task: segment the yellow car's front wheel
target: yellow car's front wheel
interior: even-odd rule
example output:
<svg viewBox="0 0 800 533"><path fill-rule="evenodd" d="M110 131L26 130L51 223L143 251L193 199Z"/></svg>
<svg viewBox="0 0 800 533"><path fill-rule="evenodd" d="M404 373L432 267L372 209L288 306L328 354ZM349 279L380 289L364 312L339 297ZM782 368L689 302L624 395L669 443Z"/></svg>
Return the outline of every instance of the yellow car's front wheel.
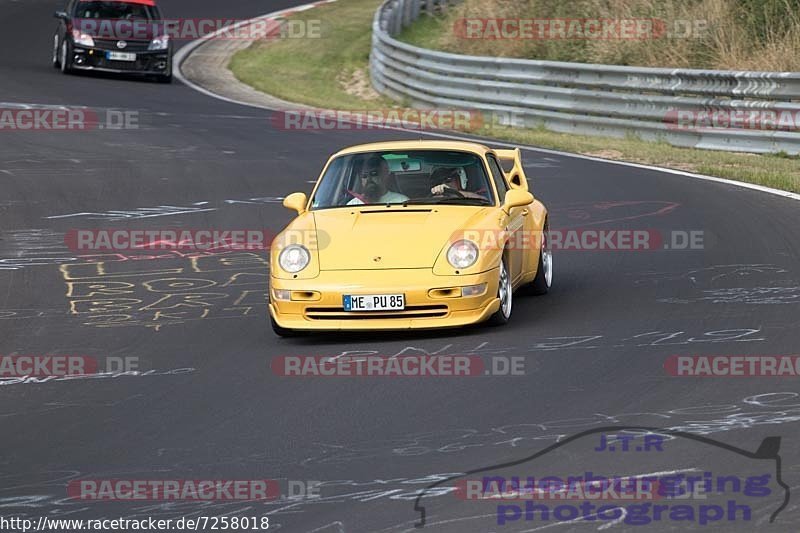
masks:
<svg viewBox="0 0 800 533"><path fill-rule="evenodd" d="M500 301L500 306L497 312L492 315L489 320L489 324L497 326L506 324L509 320L512 314L513 298L513 288L510 274L506 266L505 258L501 259L498 271L499 278L498 281L498 289L497 296Z"/></svg>

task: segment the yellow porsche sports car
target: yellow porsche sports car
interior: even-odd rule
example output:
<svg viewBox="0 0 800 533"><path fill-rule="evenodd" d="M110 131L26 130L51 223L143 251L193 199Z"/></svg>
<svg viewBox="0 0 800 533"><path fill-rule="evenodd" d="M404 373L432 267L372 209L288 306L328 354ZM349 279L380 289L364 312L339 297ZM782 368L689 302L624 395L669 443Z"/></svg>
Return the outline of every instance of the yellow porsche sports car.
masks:
<svg viewBox="0 0 800 533"><path fill-rule="evenodd" d="M547 237L548 226L547 209L530 193L519 150L492 149L477 143L442 141L400 141L355 146L336 153L328 161L310 196L297 192L285 197L283 205L299 214L272 242L270 254L270 315L273 330L283 337L301 330L385 330L454 327L485 321L504 325L511 316L514 291L528 285L532 293L547 293L552 283L552 256Z"/></svg>

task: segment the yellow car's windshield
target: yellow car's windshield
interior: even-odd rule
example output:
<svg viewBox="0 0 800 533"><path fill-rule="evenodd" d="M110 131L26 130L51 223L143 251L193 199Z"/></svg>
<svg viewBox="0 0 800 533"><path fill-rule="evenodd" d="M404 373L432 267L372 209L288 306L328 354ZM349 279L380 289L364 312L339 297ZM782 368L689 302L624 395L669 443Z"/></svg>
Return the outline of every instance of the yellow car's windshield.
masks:
<svg viewBox="0 0 800 533"><path fill-rule="evenodd" d="M312 209L362 205L420 204L495 205L494 194L488 179L481 157L469 152L435 150L410 150L412 151L367 152L340 156L331 162L320 182L312 201Z"/></svg>

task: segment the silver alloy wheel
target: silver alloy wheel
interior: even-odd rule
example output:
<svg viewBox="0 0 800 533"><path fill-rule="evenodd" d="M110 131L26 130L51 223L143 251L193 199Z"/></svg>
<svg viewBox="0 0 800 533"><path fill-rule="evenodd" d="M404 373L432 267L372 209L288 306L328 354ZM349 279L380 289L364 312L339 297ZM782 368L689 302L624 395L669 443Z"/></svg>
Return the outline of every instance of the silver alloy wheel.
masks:
<svg viewBox="0 0 800 533"><path fill-rule="evenodd" d="M511 286L510 277L506 268L504 260L502 260L500 266L498 290L498 295L501 305L501 312L506 319L510 317L511 313L513 292Z"/></svg>
<svg viewBox="0 0 800 533"><path fill-rule="evenodd" d="M552 251L549 245L549 239L547 234L549 230L545 229L543 233L541 255L542 253L542 263L544 270L544 277L548 288L552 286L553 266L553 262Z"/></svg>
<svg viewBox="0 0 800 533"><path fill-rule="evenodd" d="M68 48L66 39L62 42L61 53L61 63L60 67L62 72L67 72L67 62Z"/></svg>
<svg viewBox="0 0 800 533"><path fill-rule="evenodd" d="M53 47L52 62L54 66L58 64L58 35L54 35L54 42Z"/></svg>

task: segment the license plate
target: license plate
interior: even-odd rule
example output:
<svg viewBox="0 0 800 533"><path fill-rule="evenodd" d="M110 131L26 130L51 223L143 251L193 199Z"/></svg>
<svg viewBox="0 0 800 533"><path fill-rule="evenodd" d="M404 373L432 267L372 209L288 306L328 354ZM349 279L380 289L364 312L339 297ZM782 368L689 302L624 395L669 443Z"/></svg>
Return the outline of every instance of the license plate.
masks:
<svg viewBox="0 0 800 533"><path fill-rule="evenodd" d="M405 306L405 299L403 294L396 294L392 295L344 295L344 311L372 311L395 310L403 310Z"/></svg>
<svg viewBox="0 0 800 533"><path fill-rule="evenodd" d="M106 57L108 60L127 61L136 61L136 54L134 53L121 52L111 51L106 52Z"/></svg>

